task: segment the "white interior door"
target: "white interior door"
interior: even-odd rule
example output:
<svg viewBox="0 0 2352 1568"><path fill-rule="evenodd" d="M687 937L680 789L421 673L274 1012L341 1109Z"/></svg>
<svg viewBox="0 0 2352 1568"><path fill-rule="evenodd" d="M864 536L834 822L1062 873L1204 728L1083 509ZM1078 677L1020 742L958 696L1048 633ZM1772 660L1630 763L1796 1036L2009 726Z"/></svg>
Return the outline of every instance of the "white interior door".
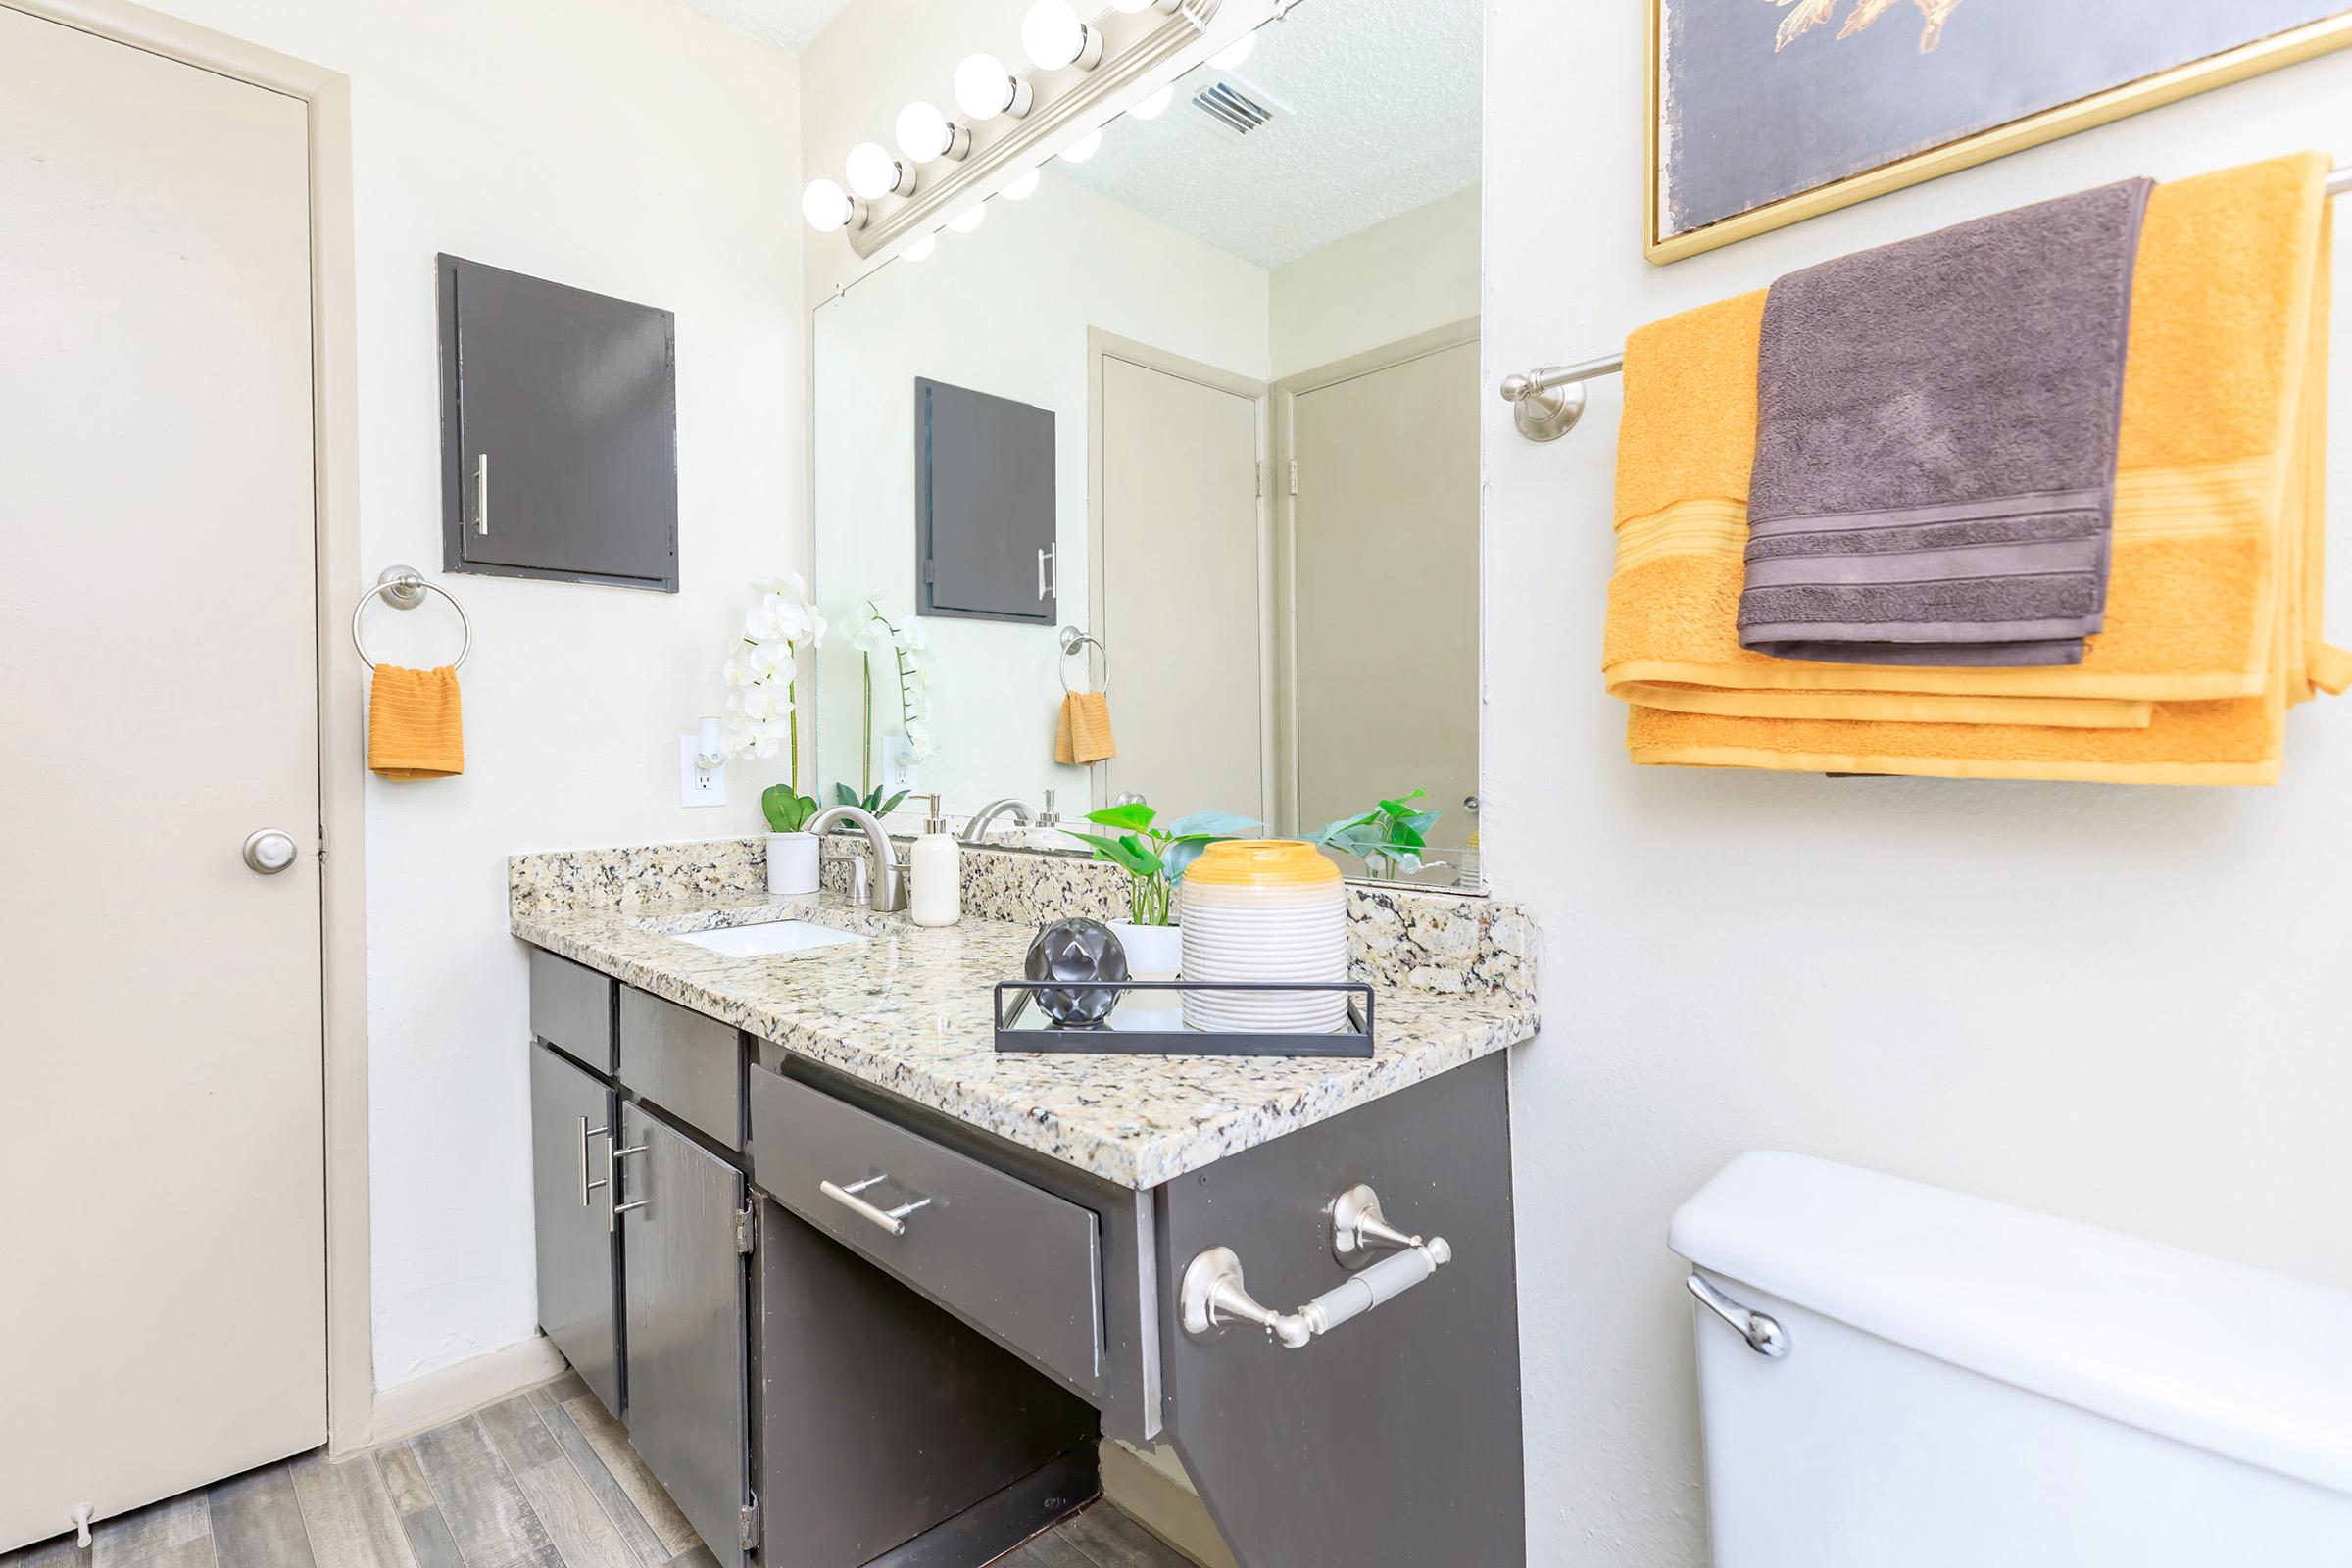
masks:
<svg viewBox="0 0 2352 1568"><path fill-rule="evenodd" d="M1478 790L1479 347L1473 340L1298 395L1292 417L1298 469L1292 528L1298 821L1304 832L1371 808L1377 800L1424 788L1429 808L1443 811L1430 842L1454 850L1465 845L1477 822L1463 803Z"/></svg>
<svg viewBox="0 0 2352 1568"><path fill-rule="evenodd" d="M325 1346L318 835L307 113L298 100L0 8L0 494L10 560L0 579L0 666L10 691L0 738L0 812L13 840L0 927L0 1100L10 1110L0 1162L0 1550L59 1533L85 1503L101 1518L324 1441ZM291 839L291 864L265 876L240 858L246 835L268 827Z"/></svg>
<svg viewBox="0 0 2352 1568"><path fill-rule="evenodd" d="M1101 376L1102 505L1096 579L1102 585L1094 630L1108 649L1108 693L1117 756L1102 766L1098 805L1127 791L1142 794L1168 820L1209 808L1270 820L1265 606L1265 546L1258 516L1258 400L1128 360L1105 356Z"/></svg>

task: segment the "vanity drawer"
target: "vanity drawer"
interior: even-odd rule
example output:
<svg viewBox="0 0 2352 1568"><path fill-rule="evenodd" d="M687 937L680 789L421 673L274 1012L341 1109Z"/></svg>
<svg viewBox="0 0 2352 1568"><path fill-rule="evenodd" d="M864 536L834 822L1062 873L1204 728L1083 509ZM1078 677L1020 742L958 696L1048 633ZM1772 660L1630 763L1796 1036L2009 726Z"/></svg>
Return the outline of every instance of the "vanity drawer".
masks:
<svg viewBox="0 0 2352 1568"><path fill-rule="evenodd" d="M617 1065L613 1048L613 979L587 967L534 947L528 954L529 1019L532 1033L597 1072L612 1073Z"/></svg>
<svg viewBox="0 0 2352 1568"><path fill-rule="evenodd" d="M805 1220L1085 1394L1100 1389L1102 1361L1099 1225L1094 1212L792 1079L757 1067L750 1073L751 1166L755 1183Z"/></svg>
<svg viewBox="0 0 2352 1568"><path fill-rule="evenodd" d="M636 1095L734 1151L742 1146L742 1067L740 1035L734 1027L631 987L623 987L620 993L618 1077Z"/></svg>

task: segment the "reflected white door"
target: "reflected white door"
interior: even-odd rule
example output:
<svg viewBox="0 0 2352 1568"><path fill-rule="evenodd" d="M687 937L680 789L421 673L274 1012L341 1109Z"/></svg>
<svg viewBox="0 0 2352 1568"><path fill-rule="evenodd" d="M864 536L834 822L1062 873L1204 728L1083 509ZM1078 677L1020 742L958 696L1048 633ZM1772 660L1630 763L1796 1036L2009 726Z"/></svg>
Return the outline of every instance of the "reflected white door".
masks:
<svg viewBox="0 0 2352 1568"><path fill-rule="evenodd" d="M0 1101L10 1111L0 1161L0 1550L60 1533L82 1504L101 1518L321 1443L325 1434L324 1244L307 112L301 101L0 8L0 499L9 554L0 581L0 665L9 693L0 738L0 817L11 833L0 923ZM240 846L258 828L286 834L292 861L272 875L247 868Z"/></svg>
<svg viewBox="0 0 2352 1568"><path fill-rule="evenodd" d="M1475 339L1298 395L1293 416L1298 470L1293 528L1298 818L1303 831L1370 809L1376 801L1421 788L1441 815L1430 842L1452 849L1464 846L1477 824L1463 803L1477 791L1479 725L1479 347Z"/></svg>
<svg viewBox="0 0 2352 1568"><path fill-rule="evenodd" d="M1210 808L1270 820L1265 675L1264 557L1257 493L1258 405L1254 398L1108 355L1101 365L1102 503L1095 576L1102 590L1094 629L1109 651L1108 698L1118 756L1103 765L1097 804L1128 792L1142 794L1168 820Z"/></svg>

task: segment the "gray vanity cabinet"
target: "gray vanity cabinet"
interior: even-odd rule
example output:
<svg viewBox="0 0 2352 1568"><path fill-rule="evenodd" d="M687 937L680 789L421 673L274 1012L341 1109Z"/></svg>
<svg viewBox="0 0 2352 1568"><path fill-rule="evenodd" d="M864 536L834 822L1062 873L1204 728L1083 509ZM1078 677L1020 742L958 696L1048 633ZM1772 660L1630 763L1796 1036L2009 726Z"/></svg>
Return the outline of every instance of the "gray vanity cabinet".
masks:
<svg viewBox="0 0 2352 1568"><path fill-rule="evenodd" d="M529 1053L535 1237L540 1321L547 1334L609 1411L621 1410L623 1366L615 1308L617 1251L604 1198L606 1140L615 1100L610 1088L540 1042Z"/></svg>
<svg viewBox="0 0 2352 1568"><path fill-rule="evenodd" d="M625 1421L631 1443L721 1564L733 1568L744 1560L747 1493L747 1280L738 1218L747 1205L743 1178L732 1166L634 1103L622 1106L616 1209L622 1230L629 1401Z"/></svg>

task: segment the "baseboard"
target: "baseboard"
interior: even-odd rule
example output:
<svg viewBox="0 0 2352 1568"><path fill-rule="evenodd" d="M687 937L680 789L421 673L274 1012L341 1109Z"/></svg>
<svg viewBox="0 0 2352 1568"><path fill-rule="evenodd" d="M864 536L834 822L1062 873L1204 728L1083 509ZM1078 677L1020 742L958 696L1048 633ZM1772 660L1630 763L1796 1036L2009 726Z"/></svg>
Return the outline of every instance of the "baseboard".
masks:
<svg viewBox="0 0 2352 1568"><path fill-rule="evenodd" d="M536 1333L530 1338L376 1393L368 1439L369 1446L396 1441L433 1428L563 1374L567 1364L549 1339Z"/></svg>
<svg viewBox="0 0 2352 1568"><path fill-rule="evenodd" d="M1225 1544L1200 1496L1122 1446L1107 1442L1101 1446L1098 1459L1104 1497L1161 1541L1201 1568L1239 1568L1234 1556Z"/></svg>

